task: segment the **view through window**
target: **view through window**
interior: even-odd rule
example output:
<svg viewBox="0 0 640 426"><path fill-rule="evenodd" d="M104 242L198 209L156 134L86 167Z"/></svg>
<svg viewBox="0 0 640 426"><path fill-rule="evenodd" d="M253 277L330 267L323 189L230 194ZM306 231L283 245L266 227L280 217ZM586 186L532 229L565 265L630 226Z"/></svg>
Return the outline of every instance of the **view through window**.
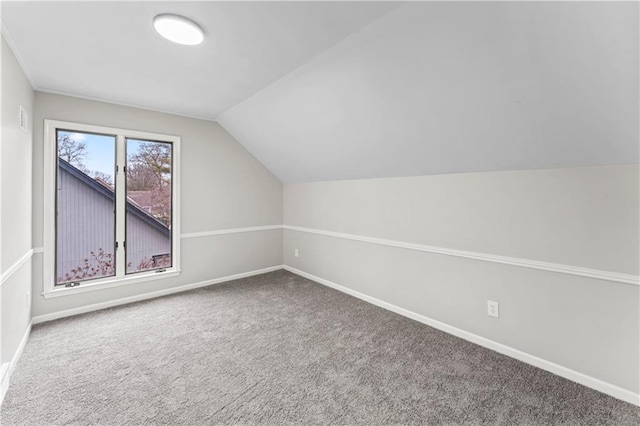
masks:
<svg viewBox="0 0 640 426"><path fill-rule="evenodd" d="M137 140L133 139L126 139L127 154L126 177L127 202L126 223L126 235L127 273L132 273L171 266L171 233L172 205L171 182L172 160L170 143Z"/></svg>
<svg viewBox="0 0 640 426"><path fill-rule="evenodd" d="M172 266L172 226L173 210L172 199L173 147L172 143L118 137L114 135L56 129L56 145L57 159L55 209L55 285L70 285L84 281L168 268ZM118 155L125 152L123 164L118 164ZM124 191L124 196L118 196L119 191ZM125 261L118 260L121 255Z"/></svg>

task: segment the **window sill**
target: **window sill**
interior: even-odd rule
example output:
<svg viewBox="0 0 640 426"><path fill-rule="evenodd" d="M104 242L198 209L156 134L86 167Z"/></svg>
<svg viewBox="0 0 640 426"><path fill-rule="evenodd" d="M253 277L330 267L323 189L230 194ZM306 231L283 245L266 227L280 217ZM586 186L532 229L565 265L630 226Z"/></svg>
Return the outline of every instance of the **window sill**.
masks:
<svg viewBox="0 0 640 426"><path fill-rule="evenodd" d="M166 272L158 273L150 273L114 279L110 279L94 283L87 282L75 287L64 287L45 290L42 294L45 299L74 295L82 293L112 288L156 280L164 279L179 276L182 270L167 270Z"/></svg>

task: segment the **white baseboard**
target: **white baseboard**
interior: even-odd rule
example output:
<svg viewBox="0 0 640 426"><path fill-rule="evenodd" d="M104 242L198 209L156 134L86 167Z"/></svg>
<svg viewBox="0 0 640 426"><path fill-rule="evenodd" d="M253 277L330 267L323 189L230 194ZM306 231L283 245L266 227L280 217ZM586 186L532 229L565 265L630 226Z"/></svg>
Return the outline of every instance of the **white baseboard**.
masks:
<svg viewBox="0 0 640 426"><path fill-rule="evenodd" d="M32 324L38 324L44 322L99 310L140 301L176 293L225 282L257 275L278 270L283 269L283 264L271 267L247 272L199 282L142 294L103 302L48 314L36 316L32 318Z"/></svg>
<svg viewBox="0 0 640 426"><path fill-rule="evenodd" d="M554 363L494 341L452 326L434 319L427 317L367 295L292 267L285 265L283 269L360 299L372 304L440 330L479 345L516 359L593 389L640 407L640 394L633 392Z"/></svg>
<svg viewBox="0 0 640 426"><path fill-rule="evenodd" d="M21 356L30 334L32 325L32 322L30 322L27 327L19 345L10 362L3 364L0 368L0 406L8 389L11 376Z"/></svg>

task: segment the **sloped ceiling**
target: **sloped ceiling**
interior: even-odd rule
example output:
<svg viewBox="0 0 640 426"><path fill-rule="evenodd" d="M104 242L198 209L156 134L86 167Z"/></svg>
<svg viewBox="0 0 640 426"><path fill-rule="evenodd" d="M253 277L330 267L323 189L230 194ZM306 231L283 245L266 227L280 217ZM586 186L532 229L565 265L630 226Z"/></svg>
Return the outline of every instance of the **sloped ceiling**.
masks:
<svg viewBox="0 0 640 426"><path fill-rule="evenodd" d="M639 59L638 2L146 2L2 2L3 30L37 89L217 120L283 182L420 175L442 173L638 163L638 63ZM176 46L159 37L152 29L151 17L168 11L194 18L208 33L204 44L194 47Z"/></svg>
<svg viewBox="0 0 640 426"><path fill-rule="evenodd" d="M219 122L284 182L291 182L418 175L442 173L638 163L638 67L638 3L581 2L577 3L522 2L468 3L418 2L403 5L353 34L277 82L220 115Z"/></svg>

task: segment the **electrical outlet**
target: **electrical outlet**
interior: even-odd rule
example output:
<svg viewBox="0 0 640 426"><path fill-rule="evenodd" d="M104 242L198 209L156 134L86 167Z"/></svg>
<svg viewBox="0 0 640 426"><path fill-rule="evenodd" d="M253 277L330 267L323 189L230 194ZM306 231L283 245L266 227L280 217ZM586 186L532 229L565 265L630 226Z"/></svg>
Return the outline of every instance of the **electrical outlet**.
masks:
<svg viewBox="0 0 640 426"><path fill-rule="evenodd" d="M30 305L30 301L31 303L30 296L30 292L27 292L26 295L26 303L27 309Z"/></svg>
<svg viewBox="0 0 640 426"><path fill-rule="evenodd" d="M299 250L296 248L294 251L294 255L295 257L299 257Z"/></svg>
<svg viewBox="0 0 640 426"><path fill-rule="evenodd" d="M488 300L487 302L487 306L488 312L487 310L488 315L494 317L499 318L499 303L497 302Z"/></svg>

